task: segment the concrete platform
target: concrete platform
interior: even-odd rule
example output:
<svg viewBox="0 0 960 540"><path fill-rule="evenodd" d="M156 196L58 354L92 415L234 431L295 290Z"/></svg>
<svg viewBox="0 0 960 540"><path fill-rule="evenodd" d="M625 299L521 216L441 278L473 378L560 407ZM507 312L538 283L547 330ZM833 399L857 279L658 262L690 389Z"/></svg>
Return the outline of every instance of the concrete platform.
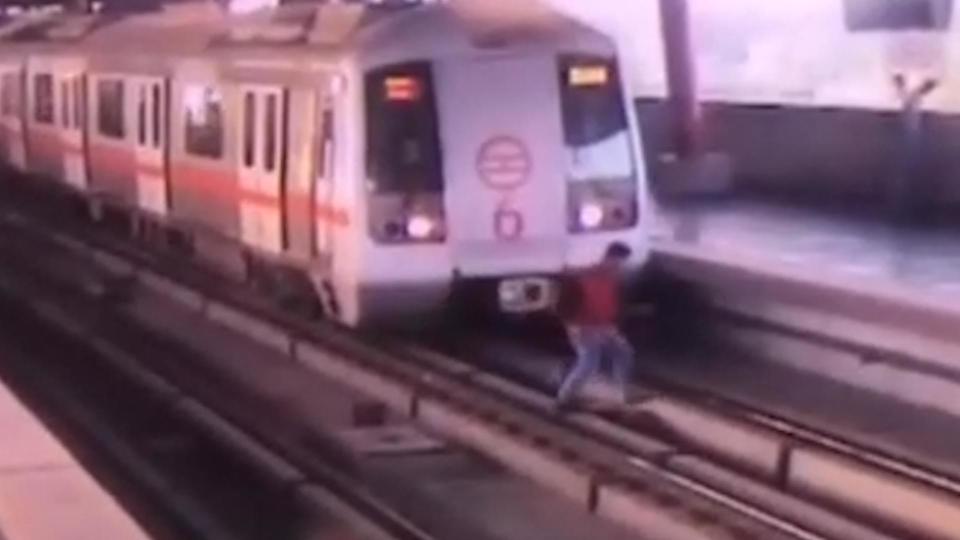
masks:
<svg viewBox="0 0 960 540"><path fill-rule="evenodd" d="M728 201L660 208L654 236L653 268L696 285L714 306L741 319L721 329L734 343L791 367L821 375L833 380L893 396L908 403L960 416L960 308L960 246L955 229L907 229L882 222L749 201Z"/></svg>
<svg viewBox="0 0 960 540"><path fill-rule="evenodd" d="M722 202L659 208L654 243L655 249L665 253L686 248L701 251L705 256L712 255L773 271L802 270L815 271L815 279L828 278L855 280L860 284L882 290L904 290L922 297L953 303L960 301L960 244L956 230L932 229L908 229L880 221L845 217L836 212L807 210L756 201L726 200Z"/></svg>
<svg viewBox="0 0 960 540"><path fill-rule="evenodd" d="M113 540L145 540L149 537L112 497L76 461L70 453L8 389L0 383L0 431L3 435L0 444L0 540L96 540L106 538Z"/></svg>

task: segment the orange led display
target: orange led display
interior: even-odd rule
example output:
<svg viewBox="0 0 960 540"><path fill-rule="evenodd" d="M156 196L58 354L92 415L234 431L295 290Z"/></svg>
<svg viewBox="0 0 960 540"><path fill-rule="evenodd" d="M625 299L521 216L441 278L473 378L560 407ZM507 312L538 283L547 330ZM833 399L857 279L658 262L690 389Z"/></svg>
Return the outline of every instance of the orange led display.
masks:
<svg viewBox="0 0 960 540"><path fill-rule="evenodd" d="M403 76L386 77L384 82L387 101L416 101L421 98L423 90L421 82L417 79L413 77Z"/></svg>
<svg viewBox="0 0 960 540"><path fill-rule="evenodd" d="M568 75L568 80L570 85L575 87L590 86L600 86L608 84L610 78L609 67L602 65L581 65L570 67Z"/></svg>

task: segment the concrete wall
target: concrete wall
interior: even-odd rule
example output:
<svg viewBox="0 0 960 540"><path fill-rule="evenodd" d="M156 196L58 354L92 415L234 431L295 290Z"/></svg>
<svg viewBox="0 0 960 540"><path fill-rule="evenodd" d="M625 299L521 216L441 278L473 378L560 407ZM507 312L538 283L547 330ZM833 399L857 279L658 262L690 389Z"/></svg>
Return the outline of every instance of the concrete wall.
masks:
<svg viewBox="0 0 960 540"><path fill-rule="evenodd" d="M706 103L704 107L705 125L705 143L708 149L728 153L733 159L735 190L741 193L774 195L862 204L868 207L881 207L900 169L901 143L902 139L899 116L896 112L874 110ZM917 207L960 207L960 115L928 114L925 119L924 144L919 175L911 179L908 186ZM670 148L668 113L662 100L640 99L637 104L646 145L647 159L656 183L656 161Z"/></svg>

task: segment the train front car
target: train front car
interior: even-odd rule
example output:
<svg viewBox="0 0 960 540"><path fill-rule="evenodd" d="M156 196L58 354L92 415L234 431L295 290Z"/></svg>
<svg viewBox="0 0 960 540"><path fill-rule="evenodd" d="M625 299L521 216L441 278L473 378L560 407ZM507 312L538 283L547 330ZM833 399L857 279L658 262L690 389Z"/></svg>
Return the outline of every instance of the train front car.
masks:
<svg viewBox="0 0 960 540"><path fill-rule="evenodd" d="M363 308L369 315L394 316L398 313L434 312L451 298L463 298L510 313L533 313L549 307L557 276L568 269L593 264L611 242L620 241L635 247L634 265L644 262L648 249L642 219L645 185L638 130L623 87L614 44L609 39L575 22L558 17L522 27L493 27L463 18L444 8L435 8L397 21L370 40L364 56L364 109L366 120L368 263L364 268Z"/></svg>

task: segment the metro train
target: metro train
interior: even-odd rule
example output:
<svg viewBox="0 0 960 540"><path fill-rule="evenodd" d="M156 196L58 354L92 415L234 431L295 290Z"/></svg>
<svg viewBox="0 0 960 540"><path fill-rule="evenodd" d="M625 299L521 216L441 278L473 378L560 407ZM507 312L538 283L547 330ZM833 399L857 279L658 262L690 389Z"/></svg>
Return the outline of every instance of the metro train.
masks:
<svg viewBox="0 0 960 540"><path fill-rule="evenodd" d="M54 14L16 19L0 27L0 147L6 165L74 194L95 217L120 215L133 231L159 231L187 239L192 255L248 280L267 282L313 295L330 318L352 325L416 319L439 312L462 290L487 299L506 313L531 313L548 307L558 273L594 262L612 241L634 246L633 266L647 260L646 180L635 111L629 106L615 44L602 34L560 14L518 24L476 19L447 4L400 7L297 3L239 17L208 3L181 3L148 14Z"/></svg>

